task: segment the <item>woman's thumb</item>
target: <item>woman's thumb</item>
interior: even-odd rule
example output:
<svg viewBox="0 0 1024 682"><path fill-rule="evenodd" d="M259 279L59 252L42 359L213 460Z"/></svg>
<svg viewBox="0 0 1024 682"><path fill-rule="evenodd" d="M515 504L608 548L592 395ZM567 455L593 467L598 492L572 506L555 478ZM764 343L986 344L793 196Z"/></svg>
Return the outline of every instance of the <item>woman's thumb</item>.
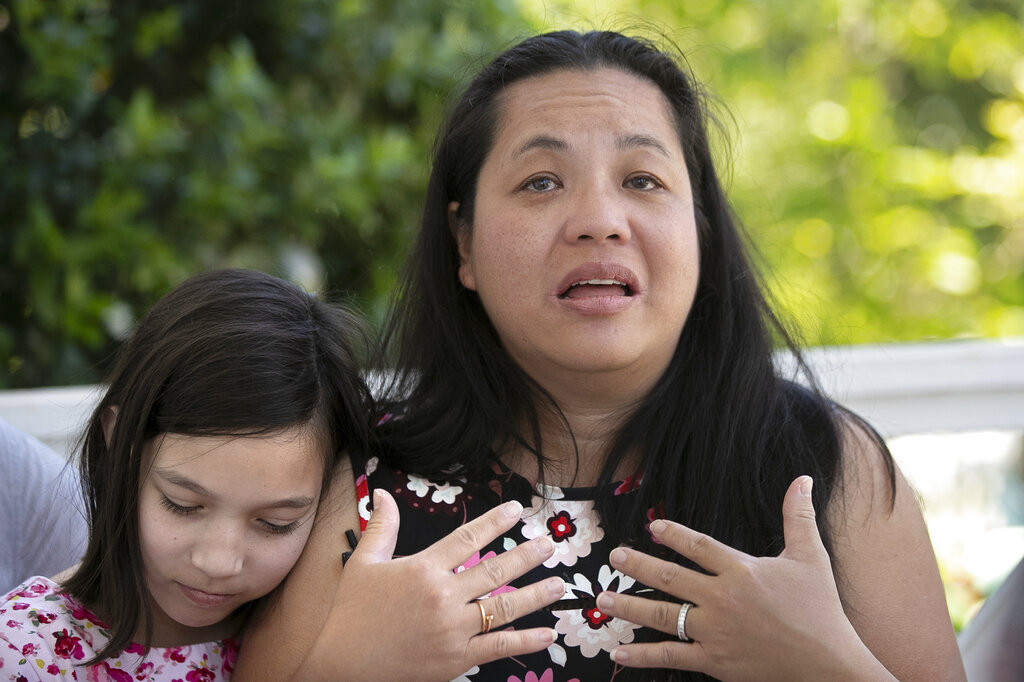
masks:
<svg viewBox="0 0 1024 682"><path fill-rule="evenodd" d="M786 554L793 556L824 554L824 548L816 522L816 516L811 497L813 479L809 476L800 476L792 482L783 500L783 528Z"/></svg>
<svg viewBox="0 0 1024 682"><path fill-rule="evenodd" d="M373 512L361 537L348 563L353 561L364 564L384 562L392 559L396 544L400 521L397 505L391 495L382 489L375 489L373 493Z"/></svg>

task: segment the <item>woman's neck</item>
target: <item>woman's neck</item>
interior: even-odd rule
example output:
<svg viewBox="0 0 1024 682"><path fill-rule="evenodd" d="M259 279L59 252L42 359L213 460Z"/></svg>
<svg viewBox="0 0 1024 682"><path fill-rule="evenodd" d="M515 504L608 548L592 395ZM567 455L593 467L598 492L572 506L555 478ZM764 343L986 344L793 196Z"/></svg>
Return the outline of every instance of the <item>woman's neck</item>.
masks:
<svg viewBox="0 0 1024 682"><path fill-rule="evenodd" d="M615 405L602 405L592 400L557 402L561 415L543 406L538 408L541 429L542 451L546 461L543 477L544 484L562 487L583 487L595 485L598 481L608 452L620 427L631 411L633 406ZM514 446L507 452L502 454L502 460L508 467L532 481L538 478L536 456L519 446ZM631 456L620 462L614 478L623 478L633 475L638 464L637 457Z"/></svg>

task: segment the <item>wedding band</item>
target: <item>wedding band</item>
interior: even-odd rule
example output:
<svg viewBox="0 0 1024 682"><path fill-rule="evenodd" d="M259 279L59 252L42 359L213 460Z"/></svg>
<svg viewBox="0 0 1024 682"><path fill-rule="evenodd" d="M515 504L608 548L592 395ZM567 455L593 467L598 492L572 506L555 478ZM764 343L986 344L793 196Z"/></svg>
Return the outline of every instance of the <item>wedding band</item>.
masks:
<svg viewBox="0 0 1024 682"><path fill-rule="evenodd" d="M693 642L694 640L686 635L686 619L689 611L693 604L689 602L683 602L680 607L677 622L677 635L680 640L685 643Z"/></svg>
<svg viewBox="0 0 1024 682"><path fill-rule="evenodd" d="M477 600L476 603L479 607L481 619L481 634L485 634L490 631L494 614L486 614L485 608L483 604L483 600Z"/></svg>

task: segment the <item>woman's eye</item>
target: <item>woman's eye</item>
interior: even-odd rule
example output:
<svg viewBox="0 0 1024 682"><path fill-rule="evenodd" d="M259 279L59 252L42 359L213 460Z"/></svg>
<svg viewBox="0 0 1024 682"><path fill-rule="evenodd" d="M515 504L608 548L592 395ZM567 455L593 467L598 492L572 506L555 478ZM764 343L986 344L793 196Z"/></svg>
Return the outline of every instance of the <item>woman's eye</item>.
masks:
<svg viewBox="0 0 1024 682"><path fill-rule="evenodd" d="M652 176L644 174L630 176L625 182L624 185L629 188L639 190L647 190L659 188L664 186L656 179Z"/></svg>
<svg viewBox="0 0 1024 682"><path fill-rule="evenodd" d="M199 505L191 506L185 506L177 504L165 496L162 496L161 502L162 506L173 513L183 516L188 516L197 512L201 508Z"/></svg>
<svg viewBox="0 0 1024 682"><path fill-rule="evenodd" d="M555 180L548 176L537 176L529 179L523 184L523 188L535 192L545 192L553 190L558 186Z"/></svg>

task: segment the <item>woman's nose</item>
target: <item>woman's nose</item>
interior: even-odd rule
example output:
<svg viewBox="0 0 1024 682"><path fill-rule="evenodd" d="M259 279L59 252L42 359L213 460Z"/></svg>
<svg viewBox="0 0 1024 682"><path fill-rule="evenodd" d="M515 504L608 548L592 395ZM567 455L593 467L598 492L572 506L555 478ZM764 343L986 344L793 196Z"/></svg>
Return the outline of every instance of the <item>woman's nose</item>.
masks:
<svg viewBox="0 0 1024 682"><path fill-rule="evenodd" d="M607 241L626 243L631 237L630 223L626 202L619 197L613 188L596 186L582 187L577 190L565 223L564 239L574 243L600 243Z"/></svg>

